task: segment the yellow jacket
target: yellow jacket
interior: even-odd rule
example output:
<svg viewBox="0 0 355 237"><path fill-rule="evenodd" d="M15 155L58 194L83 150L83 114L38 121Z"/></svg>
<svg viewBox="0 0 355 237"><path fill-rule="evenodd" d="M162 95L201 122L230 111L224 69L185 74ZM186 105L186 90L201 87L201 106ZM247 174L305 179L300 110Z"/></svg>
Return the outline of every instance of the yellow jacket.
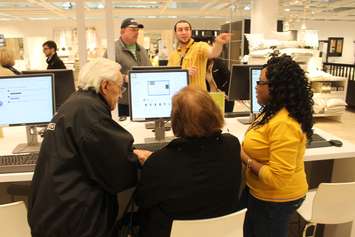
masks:
<svg viewBox="0 0 355 237"><path fill-rule="evenodd" d="M249 129L246 133L244 138L243 147L245 151L250 157L263 165L259 172L258 176L253 173L249 170L246 171L246 181L252 195L260 200L276 202L286 202L299 199L305 195L308 189L304 167L304 157L306 141L306 137L301 128L301 126L297 121L290 117L287 110L283 108L266 124L262 126Z"/></svg>
<svg viewBox="0 0 355 237"><path fill-rule="evenodd" d="M10 76L15 75L15 73L8 69L4 67L0 66L0 76Z"/></svg>
<svg viewBox="0 0 355 237"><path fill-rule="evenodd" d="M207 90L206 81L206 72L207 66L208 54L210 47L207 43L203 42L195 42L192 38L185 48L178 47L175 51L171 53L169 57L168 66L182 66L183 69L188 69L194 65L197 69L197 73L193 76L189 76L189 85L203 90Z"/></svg>

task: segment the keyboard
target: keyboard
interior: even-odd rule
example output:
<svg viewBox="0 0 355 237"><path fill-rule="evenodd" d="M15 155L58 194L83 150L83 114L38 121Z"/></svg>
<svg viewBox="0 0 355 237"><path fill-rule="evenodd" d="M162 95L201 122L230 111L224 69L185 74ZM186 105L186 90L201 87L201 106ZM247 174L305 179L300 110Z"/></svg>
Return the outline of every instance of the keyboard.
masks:
<svg viewBox="0 0 355 237"><path fill-rule="evenodd" d="M0 156L0 173L12 173L29 172L33 172L38 158L38 153L29 153L25 154L18 154L4 155Z"/></svg>
<svg viewBox="0 0 355 237"><path fill-rule="evenodd" d="M139 144L135 144L132 146L136 149L141 149L148 150L154 152L159 150L166 146L169 142L157 142L153 143L149 143Z"/></svg>
<svg viewBox="0 0 355 237"><path fill-rule="evenodd" d="M328 141L319 135L317 134L313 134L310 140L311 141L306 144L307 149L308 148L316 148L332 146L332 144Z"/></svg>
<svg viewBox="0 0 355 237"><path fill-rule="evenodd" d="M224 114L224 118L230 118L239 117L248 116L250 115L250 111L239 111L237 112L225 112Z"/></svg>

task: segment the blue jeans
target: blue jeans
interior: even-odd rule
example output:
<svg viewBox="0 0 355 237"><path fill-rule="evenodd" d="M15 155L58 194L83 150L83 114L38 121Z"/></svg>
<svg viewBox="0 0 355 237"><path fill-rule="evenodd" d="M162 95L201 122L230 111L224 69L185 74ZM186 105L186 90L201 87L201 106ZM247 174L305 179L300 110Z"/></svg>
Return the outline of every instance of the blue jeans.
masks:
<svg viewBox="0 0 355 237"><path fill-rule="evenodd" d="M264 201L258 199L254 197L246 190L247 204L247 210L245 219L244 224L244 237L288 237L288 224L290 217L300 206L305 198L303 198L293 201L280 203Z"/></svg>

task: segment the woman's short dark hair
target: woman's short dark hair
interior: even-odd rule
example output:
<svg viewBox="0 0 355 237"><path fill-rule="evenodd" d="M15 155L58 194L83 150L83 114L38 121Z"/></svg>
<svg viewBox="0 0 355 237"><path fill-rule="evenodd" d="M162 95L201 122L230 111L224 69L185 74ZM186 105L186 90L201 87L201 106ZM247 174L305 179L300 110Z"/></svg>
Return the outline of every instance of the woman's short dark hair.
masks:
<svg viewBox="0 0 355 237"><path fill-rule="evenodd" d="M180 137L207 137L221 130L224 124L224 119L221 111L215 103L207 92L200 89L192 88L191 86L184 88L173 97L172 108L171 120L172 124L172 128L175 136Z"/></svg>
<svg viewBox="0 0 355 237"><path fill-rule="evenodd" d="M186 20L180 20L176 22L174 26L174 30L176 33L177 28L177 24L182 23L187 23L189 25L190 29L191 30L192 30L192 26L191 26L190 22L189 22Z"/></svg>
<svg viewBox="0 0 355 237"><path fill-rule="evenodd" d="M54 48L56 52L57 50L57 45L54 41L50 40L45 42L44 42L42 46L42 47L47 46L49 48Z"/></svg>
<svg viewBox="0 0 355 237"><path fill-rule="evenodd" d="M264 67L266 70L266 76L269 82L269 92L270 98L267 104L263 106L260 116L263 116L261 120L256 124L264 124L274 116L278 111L284 107L287 109L291 117L301 124L301 128L308 138L312 137L313 132L312 128L314 123L313 118L313 93L304 71L290 56L283 55L278 57L272 57Z"/></svg>

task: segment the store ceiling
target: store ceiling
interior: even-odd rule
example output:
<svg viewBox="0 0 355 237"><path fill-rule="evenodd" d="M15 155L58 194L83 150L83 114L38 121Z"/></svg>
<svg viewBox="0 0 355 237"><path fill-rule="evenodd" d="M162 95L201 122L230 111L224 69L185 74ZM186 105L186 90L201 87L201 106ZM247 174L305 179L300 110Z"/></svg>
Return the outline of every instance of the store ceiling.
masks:
<svg viewBox="0 0 355 237"><path fill-rule="evenodd" d="M198 19L240 19L250 17L251 5L251 0L155 0L142 0L138 1L122 0L112 0L114 18L122 18L129 17L155 19L174 18L183 17L187 19L191 18ZM355 21L355 0L279 0L279 18L291 22L305 20ZM11 1L0 1L0 21L21 20L75 19L75 1L41 0L13 0ZM85 5L87 10L85 14L88 19L103 19L104 13L104 1L86 1Z"/></svg>

